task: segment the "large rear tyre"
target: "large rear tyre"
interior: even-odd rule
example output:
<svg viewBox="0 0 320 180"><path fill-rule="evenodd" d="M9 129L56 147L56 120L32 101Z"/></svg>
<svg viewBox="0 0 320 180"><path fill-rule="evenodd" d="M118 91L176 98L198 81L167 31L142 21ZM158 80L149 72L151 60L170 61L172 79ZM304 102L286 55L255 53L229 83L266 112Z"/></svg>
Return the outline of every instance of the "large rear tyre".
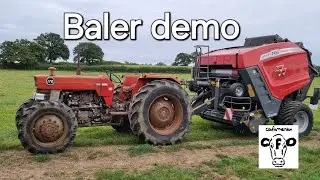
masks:
<svg viewBox="0 0 320 180"><path fill-rule="evenodd" d="M156 145L165 145L174 144L182 140L184 136L187 132L191 121L192 107L187 92L177 83L167 80L154 80L142 87L139 91L133 98L129 108L129 119L133 133L146 142Z"/></svg>
<svg viewBox="0 0 320 180"><path fill-rule="evenodd" d="M114 116L113 119L114 122L118 122L120 124L115 124L111 125L117 132L124 133L128 133L132 132L130 128L130 124L129 121L128 116ZM121 86L119 86L115 88L113 94L113 102L118 102Z"/></svg>
<svg viewBox="0 0 320 180"><path fill-rule="evenodd" d="M274 122L275 122L276 125L298 125L299 127L299 137L307 136L311 131L313 126L313 114L311 109L305 104L301 102L295 101L289 101L291 102L286 102L280 110L278 115Z"/></svg>
<svg viewBox="0 0 320 180"><path fill-rule="evenodd" d="M23 147L32 153L48 153L52 154L62 152L69 146L73 144L73 141L75 137L78 124L74 113L71 108L62 103L51 101L42 101L38 102L34 102L32 106L24 110L20 118L16 119L18 126L18 130L19 132L18 137Z"/></svg>

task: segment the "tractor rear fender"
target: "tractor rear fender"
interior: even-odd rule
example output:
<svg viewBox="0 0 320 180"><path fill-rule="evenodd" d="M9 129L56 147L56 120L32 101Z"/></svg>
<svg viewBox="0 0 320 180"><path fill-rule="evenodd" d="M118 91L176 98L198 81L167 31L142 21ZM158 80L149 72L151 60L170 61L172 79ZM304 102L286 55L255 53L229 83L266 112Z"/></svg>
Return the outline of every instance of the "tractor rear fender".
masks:
<svg viewBox="0 0 320 180"><path fill-rule="evenodd" d="M136 74L132 75L128 75L123 78L123 81L121 89L119 95L119 101L120 103L127 99L130 95L131 97L134 95L138 92L140 88L149 82L154 80L163 79L170 80L175 82L179 84L181 84L181 83L178 77L170 75L165 75L151 74L147 74L139 75Z"/></svg>

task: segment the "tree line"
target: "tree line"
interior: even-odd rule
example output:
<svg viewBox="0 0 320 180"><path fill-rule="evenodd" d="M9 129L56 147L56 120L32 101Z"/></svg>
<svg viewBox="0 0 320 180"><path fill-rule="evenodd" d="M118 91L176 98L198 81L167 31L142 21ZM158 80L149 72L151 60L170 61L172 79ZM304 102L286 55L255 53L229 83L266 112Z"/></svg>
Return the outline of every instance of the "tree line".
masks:
<svg viewBox="0 0 320 180"><path fill-rule="evenodd" d="M43 33L31 41L26 39L17 39L13 41L4 41L0 46L0 65L4 66L17 63L23 66L32 66L37 64L48 63L54 63L57 59L68 60L70 55L69 48L65 43L63 38L58 34L50 32L51 33ZM74 61L77 61L79 57L81 63L94 64L101 63L103 59L104 54L101 48L97 45L91 42L81 42L73 49Z"/></svg>
<svg viewBox="0 0 320 180"><path fill-rule="evenodd" d="M70 54L68 46L65 43L64 39L58 34L50 32L51 33L43 33L38 36L32 40L24 39L17 39L13 41L5 41L0 44L0 67L9 67L18 64L23 67L30 67L36 65L42 64L53 63L58 59L63 60L70 60ZM73 60L75 62L79 61L82 63L90 65L94 65L103 64L104 53L101 47L96 44L92 42L81 42L72 50ZM186 53L178 53L174 61L171 65L174 66L187 66L193 62L196 55L196 52L190 54ZM125 61L124 65L125 64L130 65L142 65L137 63ZM161 66L166 66L166 64L162 62L159 62L154 65Z"/></svg>

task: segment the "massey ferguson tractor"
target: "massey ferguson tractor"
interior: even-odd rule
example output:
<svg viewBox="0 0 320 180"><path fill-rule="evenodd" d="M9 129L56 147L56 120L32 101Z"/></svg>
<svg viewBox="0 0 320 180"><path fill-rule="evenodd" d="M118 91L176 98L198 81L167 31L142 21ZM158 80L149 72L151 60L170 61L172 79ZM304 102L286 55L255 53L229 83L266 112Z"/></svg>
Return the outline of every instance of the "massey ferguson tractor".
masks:
<svg viewBox="0 0 320 180"><path fill-rule="evenodd" d="M114 73L97 76L83 76L79 75L69 76L54 75L55 68L51 67L49 75L36 75L34 78L36 91L33 97L22 104L16 114L16 124L18 131L18 136L24 148L33 153L56 153L64 151L68 146L72 144L78 127L110 125L118 132L132 132L145 141L157 145L163 145L172 144L182 140L188 129L192 113L191 103L187 93L182 87L180 81L177 77L171 76L160 76L155 74L137 75L129 75L124 77L122 82ZM115 82L121 84L115 88Z"/></svg>
<svg viewBox="0 0 320 180"><path fill-rule="evenodd" d="M196 58L195 65L192 70L192 79L189 83L189 90L197 93L192 100L193 114L201 116L204 119L233 126L235 130L242 132L249 130L253 133L257 133L259 126L268 123L271 118L275 125L299 125L299 137L305 136L309 134L313 126L313 114L310 107L317 109L319 97L319 89L315 88L312 96L306 96L313 79L318 75L318 73L311 61L311 53L305 48L301 42L292 42L277 35L247 38L243 46L233 47L209 51L209 46L196 46L197 51L200 55ZM303 103L306 98L311 98L309 107ZM203 53L204 50L208 52Z"/></svg>

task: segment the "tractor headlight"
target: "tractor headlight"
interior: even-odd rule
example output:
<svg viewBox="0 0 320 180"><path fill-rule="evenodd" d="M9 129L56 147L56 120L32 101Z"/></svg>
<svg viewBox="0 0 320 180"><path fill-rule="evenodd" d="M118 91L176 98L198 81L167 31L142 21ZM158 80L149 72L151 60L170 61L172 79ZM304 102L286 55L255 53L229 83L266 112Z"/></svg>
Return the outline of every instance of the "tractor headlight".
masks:
<svg viewBox="0 0 320 180"><path fill-rule="evenodd" d="M35 100L45 100L45 94L39 93L34 93L33 98Z"/></svg>

